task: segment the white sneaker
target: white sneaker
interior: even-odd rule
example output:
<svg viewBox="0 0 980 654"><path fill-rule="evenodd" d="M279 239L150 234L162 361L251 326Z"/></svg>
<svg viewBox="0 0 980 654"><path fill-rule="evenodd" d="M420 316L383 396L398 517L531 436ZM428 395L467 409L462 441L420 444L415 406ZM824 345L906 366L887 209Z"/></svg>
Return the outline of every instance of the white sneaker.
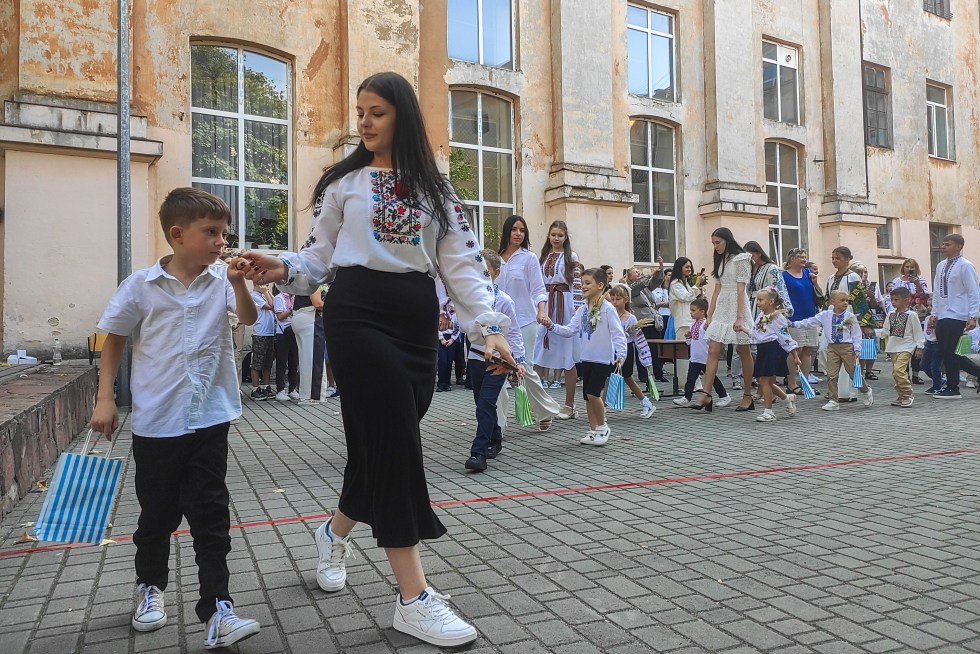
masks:
<svg viewBox="0 0 980 654"><path fill-rule="evenodd" d="M868 392L862 395L863 403L864 407L868 407L872 406L874 400L872 388L868 387Z"/></svg>
<svg viewBox="0 0 980 654"><path fill-rule="evenodd" d="M593 445L595 441L596 432L590 429L585 436L579 440L580 444L587 445Z"/></svg>
<svg viewBox="0 0 980 654"><path fill-rule="evenodd" d="M823 381L823 378L817 376L812 373L808 375L807 380L810 384L814 384L819 383Z"/></svg>
<svg viewBox="0 0 980 654"><path fill-rule="evenodd" d="M428 586L419 597L405 605L399 594L396 597L393 624L394 629L439 647L457 647L474 641L479 636L475 627L462 619L446 601L451 596L438 593Z"/></svg>
<svg viewBox="0 0 980 654"><path fill-rule="evenodd" d="M769 409L765 409L762 414L756 417L756 421L763 422L772 422L776 421L776 417L774 413Z"/></svg>
<svg viewBox="0 0 980 654"><path fill-rule="evenodd" d="M595 446L604 446L608 441L611 434L611 431L608 425L601 425L595 429L593 440L591 444Z"/></svg>
<svg viewBox="0 0 980 654"><path fill-rule="evenodd" d="M680 407L687 407L690 405L690 401L685 397L681 397L679 398L675 398L672 403Z"/></svg>
<svg viewBox="0 0 980 654"><path fill-rule="evenodd" d="M346 557L354 555L350 533L344 538L332 537L329 530L332 518L320 526L315 533L315 540L319 555L316 578L319 587L323 590L329 592L335 592L343 589L346 583Z"/></svg>
<svg viewBox="0 0 980 654"><path fill-rule="evenodd" d="M205 644L206 649L226 648L259 632L260 626L258 622L252 619L239 618L235 613L233 605L229 601L217 600L217 612L211 617L207 624L207 634Z"/></svg>
<svg viewBox="0 0 980 654"><path fill-rule="evenodd" d="M788 415L791 417L795 416L797 412L796 400L796 396L791 393L787 393L787 405L786 410Z"/></svg>
<svg viewBox="0 0 980 654"><path fill-rule="evenodd" d="M300 400L300 396L298 392L294 390L288 393L288 396L290 400L296 401Z"/></svg>
<svg viewBox="0 0 980 654"><path fill-rule="evenodd" d="M969 388L976 388L977 386L975 382L969 379L966 383L966 387Z"/></svg>
<svg viewBox="0 0 980 654"><path fill-rule="evenodd" d="M288 402L290 399L289 395L285 389L278 392L275 397L276 400L282 402Z"/></svg>
<svg viewBox="0 0 980 654"><path fill-rule="evenodd" d="M139 584L136 589L137 607L131 622L133 629L140 632L156 631L166 625L167 619L164 607L164 596L163 591L153 585Z"/></svg>
<svg viewBox="0 0 980 654"><path fill-rule="evenodd" d="M716 407L722 408L726 407L731 404L732 400L732 395L726 395L725 397L719 398L712 403Z"/></svg>
<svg viewBox="0 0 980 654"><path fill-rule="evenodd" d="M821 407L822 410L829 411L838 411L840 407L838 401L829 400L826 404Z"/></svg>
<svg viewBox="0 0 980 654"><path fill-rule="evenodd" d="M337 388L333 386L328 386L326 390L325 397L332 398L338 396L339 392Z"/></svg>
<svg viewBox="0 0 980 654"><path fill-rule="evenodd" d="M648 418L652 416L656 409L652 404L649 399L645 397L642 401L642 407L640 417L643 418Z"/></svg>

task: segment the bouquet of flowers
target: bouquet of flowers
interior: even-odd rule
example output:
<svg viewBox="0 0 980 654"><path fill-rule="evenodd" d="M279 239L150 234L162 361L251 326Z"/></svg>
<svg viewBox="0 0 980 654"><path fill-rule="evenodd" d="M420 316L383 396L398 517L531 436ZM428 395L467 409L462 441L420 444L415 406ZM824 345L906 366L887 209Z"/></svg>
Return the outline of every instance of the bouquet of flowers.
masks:
<svg viewBox="0 0 980 654"><path fill-rule="evenodd" d="M699 273L690 275L687 279L688 285L695 287L700 287L704 286L707 282L707 277L705 273L705 268L702 268Z"/></svg>

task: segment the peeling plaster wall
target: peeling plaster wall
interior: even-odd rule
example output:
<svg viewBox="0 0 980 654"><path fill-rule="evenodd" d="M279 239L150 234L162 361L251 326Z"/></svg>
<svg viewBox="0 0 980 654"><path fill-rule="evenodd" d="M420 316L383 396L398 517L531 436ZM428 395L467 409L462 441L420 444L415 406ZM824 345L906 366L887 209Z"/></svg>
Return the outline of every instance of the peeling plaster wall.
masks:
<svg viewBox="0 0 980 654"><path fill-rule="evenodd" d="M0 0L0 98L9 97L17 88L18 82L20 17L19 19L20 0Z"/></svg>

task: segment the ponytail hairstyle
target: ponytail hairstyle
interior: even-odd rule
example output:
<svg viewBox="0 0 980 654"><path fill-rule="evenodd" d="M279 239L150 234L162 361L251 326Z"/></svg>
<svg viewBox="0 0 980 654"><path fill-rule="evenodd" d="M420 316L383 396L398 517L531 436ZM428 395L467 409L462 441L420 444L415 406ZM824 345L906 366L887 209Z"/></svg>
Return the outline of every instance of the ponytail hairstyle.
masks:
<svg viewBox="0 0 980 654"><path fill-rule="evenodd" d="M726 263L734 256L738 254L744 253L744 250L736 241L731 230L725 227L720 227L713 231L710 236L720 238L726 242L726 246L724 252L720 254L715 252L713 255L713 267L712 276L716 279L720 279L724 271Z"/></svg>
<svg viewBox="0 0 980 654"><path fill-rule="evenodd" d="M625 302L624 306L626 311L632 313L631 301L630 300L631 295L629 287L624 284L616 283L618 284L613 284L608 293L609 296L613 296L623 298Z"/></svg>
<svg viewBox="0 0 980 654"><path fill-rule="evenodd" d="M548 229L545 242L542 248L539 260L539 262L543 267L552 249L550 242L550 234L553 229L559 229L564 233L565 239L563 243L564 265L564 276L567 284L571 286L573 279L572 261L573 255L567 224L563 221L559 220L555 220L551 224Z"/></svg>
<svg viewBox="0 0 980 654"><path fill-rule="evenodd" d="M428 138L421 109L415 91L405 78L395 72L382 72L368 77L358 86L357 95L366 90L375 93L395 107L395 127L391 153L392 164L396 179L395 190L402 202L420 204L421 200L429 201L431 218L439 225L438 238L445 237L451 225L447 202L460 203L459 196L450 182L438 169ZM361 141L352 153L334 165L327 167L314 188L310 205L318 214L324 191L335 181L370 164L374 156Z"/></svg>

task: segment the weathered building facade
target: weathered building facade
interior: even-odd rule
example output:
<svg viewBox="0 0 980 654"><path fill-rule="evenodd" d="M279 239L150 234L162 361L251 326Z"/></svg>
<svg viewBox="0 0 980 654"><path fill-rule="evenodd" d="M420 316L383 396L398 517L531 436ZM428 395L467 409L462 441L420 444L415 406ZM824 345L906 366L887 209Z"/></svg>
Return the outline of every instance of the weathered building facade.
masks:
<svg viewBox="0 0 980 654"><path fill-rule="evenodd" d="M978 114L979 5L965 0L789 0L303 0L132 0L133 266L142 268L167 251L155 209L170 188L194 184L223 196L233 209L239 243L252 247L295 248L309 230L309 194L322 168L338 159L357 138L354 92L362 79L379 70L397 70L417 86L435 151L478 218L488 243L495 243L504 217L515 212L527 217L536 249L553 219L568 222L574 248L586 264L647 265L656 257L690 256L698 267L710 265L709 233L717 226L730 226L740 241L757 240L778 256L800 244L828 271L830 249L842 243L887 280L906 256L929 268L943 234L961 231L974 260L980 259L980 118ZM68 348L80 349L116 283L115 208L116 2L0 0L0 209L0 280L4 353L18 346L44 350L57 335Z"/></svg>

